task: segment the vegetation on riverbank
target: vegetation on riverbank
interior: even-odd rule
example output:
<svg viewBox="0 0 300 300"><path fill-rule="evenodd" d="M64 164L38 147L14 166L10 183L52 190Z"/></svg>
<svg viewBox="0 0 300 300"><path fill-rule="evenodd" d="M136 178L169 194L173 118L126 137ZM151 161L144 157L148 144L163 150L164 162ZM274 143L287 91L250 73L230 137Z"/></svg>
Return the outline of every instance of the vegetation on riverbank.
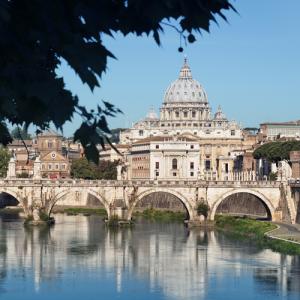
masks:
<svg viewBox="0 0 300 300"><path fill-rule="evenodd" d="M264 222L246 218L240 218L229 216L222 216L218 215L220 216L216 216L216 228L232 237L242 240L250 240L254 242L258 247L263 248L268 248L276 252L291 255L300 255L300 245L295 244L279 240L269 238L264 234L276 228L276 226L270 222Z"/></svg>
<svg viewBox="0 0 300 300"><path fill-rule="evenodd" d="M143 211L142 212L138 211L134 212L134 217L141 217L148 220L153 220L169 222L170 221L184 221L186 218L186 213L184 212L175 211L163 210L156 210L152 208L148 209L146 209Z"/></svg>
<svg viewBox="0 0 300 300"><path fill-rule="evenodd" d="M69 215L76 215L80 214L87 215L95 215L106 216L107 214L105 209L103 208L85 208L77 207L73 207L71 208L66 208L56 209L55 212L58 213L65 213Z"/></svg>
<svg viewBox="0 0 300 300"><path fill-rule="evenodd" d="M23 212L23 209L19 207L14 207L10 208L4 207L6 208L0 208L0 214L15 214L21 212Z"/></svg>

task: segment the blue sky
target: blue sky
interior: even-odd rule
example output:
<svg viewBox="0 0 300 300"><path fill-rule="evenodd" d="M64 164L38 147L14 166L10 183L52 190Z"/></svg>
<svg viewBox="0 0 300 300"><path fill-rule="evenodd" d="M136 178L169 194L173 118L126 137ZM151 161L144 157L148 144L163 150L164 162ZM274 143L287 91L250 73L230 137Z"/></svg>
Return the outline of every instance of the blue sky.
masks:
<svg viewBox="0 0 300 300"><path fill-rule="evenodd" d="M232 2L239 14L232 12L225 12L229 23L219 19L219 25L212 24L210 34L204 33L196 37L197 42L186 47L184 52L187 56L192 70L193 77L199 81L207 92L209 101L214 111L220 104L228 118L241 122L243 126L257 126L264 121L284 121L300 119L300 99L299 95L300 81L300 20L299 16L300 0L238 0ZM102 76L101 87L92 93L87 86L82 84L77 76L64 63L57 73L63 76L67 86L73 93L78 95L81 102L91 109L103 99L114 104L122 110L125 114L109 120L111 128L131 126L132 122L142 119L152 105L158 113L166 89L171 82L176 79L183 61L183 54L178 52L179 40L178 34L171 29L167 29L162 37L162 47L158 47L152 38L129 36L125 38L117 34L114 39L105 37L105 45L116 56L117 60L110 59L108 63L108 72ZM70 135L80 125L80 120L77 116L72 123L65 124L64 135Z"/></svg>

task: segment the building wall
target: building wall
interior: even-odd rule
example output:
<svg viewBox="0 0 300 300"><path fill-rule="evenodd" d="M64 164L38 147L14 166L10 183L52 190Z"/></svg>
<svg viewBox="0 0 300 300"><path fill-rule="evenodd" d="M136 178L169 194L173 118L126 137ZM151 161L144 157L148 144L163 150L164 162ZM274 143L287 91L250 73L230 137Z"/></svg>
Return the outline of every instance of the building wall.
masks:
<svg viewBox="0 0 300 300"><path fill-rule="evenodd" d="M132 145L129 157L129 165L131 170L130 174L132 179L145 178L153 180L154 179L196 179L199 171L199 144L195 141L182 141L184 140L175 141L171 139L162 138L161 140L150 140L146 142L137 143Z"/></svg>
<svg viewBox="0 0 300 300"><path fill-rule="evenodd" d="M278 136L282 137L295 138L299 138L300 136L300 123L298 122L287 122L285 123L275 123L261 124L260 127L260 131L264 138L268 140L275 140Z"/></svg>
<svg viewBox="0 0 300 300"><path fill-rule="evenodd" d="M292 165L292 177L295 178L300 178L300 151L294 151L290 152L290 158Z"/></svg>
<svg viewBox="0 0 300 300"><path fill-rule="evenodd" d="M56 135L51 135L44 134L37 136L37 146L38 150L41 155L44 155L52 151L56 151L60 153L62 153L62 136Z"/></svg>

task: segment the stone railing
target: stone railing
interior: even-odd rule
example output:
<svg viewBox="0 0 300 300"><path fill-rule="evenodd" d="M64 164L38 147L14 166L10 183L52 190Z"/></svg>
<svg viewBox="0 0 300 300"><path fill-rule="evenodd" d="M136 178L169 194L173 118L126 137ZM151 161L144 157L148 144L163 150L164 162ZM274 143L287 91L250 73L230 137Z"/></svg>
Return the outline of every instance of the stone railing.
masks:
<svg viewBox="0 0 300 300"><path fill-rule="evenodd" d="M116 187L149 186L178 186L182 187L187 186L191 187L226 186L248 186L252 187L257 186L279 186L281 182L275 181L271 181L263 180L257 181L249 180L251 181L243 180L94 180L72 179L51 180L47 179L22 179L18 178L16 179L0 179L0 186L5 187L19 187L30 186L28 187L37 186L67 187Z"/></svg>

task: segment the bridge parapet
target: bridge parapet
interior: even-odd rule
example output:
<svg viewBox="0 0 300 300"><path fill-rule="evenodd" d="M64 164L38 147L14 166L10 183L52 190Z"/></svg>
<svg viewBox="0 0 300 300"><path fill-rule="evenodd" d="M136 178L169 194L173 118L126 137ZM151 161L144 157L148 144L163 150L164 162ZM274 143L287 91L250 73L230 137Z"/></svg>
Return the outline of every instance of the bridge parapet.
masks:
<svg viewBox="0 0 300 300"><path fill-rule="evenodd" d="M213 181L199 180L157 180L159 181L151 180L89 180L67 179L59 180L37 179L21 179L0 179L0 187L13 187L38 186L61 187L124 187L145 186L149 186L153 187L158 186L179 187L237 187L241 186L256 187L279 187L282 182L276 181L219 181L211 180ZM300 186L300 183L290 183L290 185Z"/></svg>

